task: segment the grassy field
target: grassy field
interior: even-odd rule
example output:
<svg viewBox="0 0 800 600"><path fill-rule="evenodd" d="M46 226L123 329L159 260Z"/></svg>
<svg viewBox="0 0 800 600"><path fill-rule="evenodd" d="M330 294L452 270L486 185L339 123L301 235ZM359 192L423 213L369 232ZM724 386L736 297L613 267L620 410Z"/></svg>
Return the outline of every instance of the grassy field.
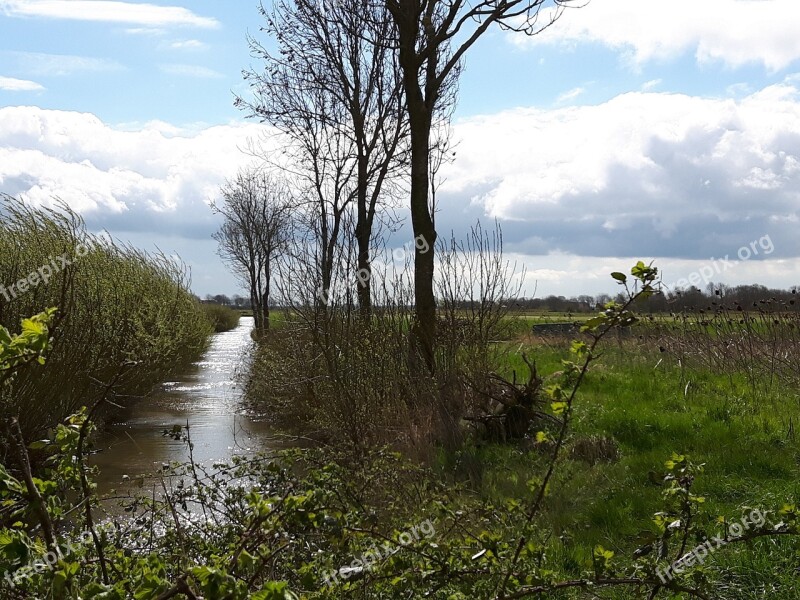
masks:
<svg viewBox="0 0 800 600"><path fill-rule="evenodd" d="M654 482L663 473L665 461L674 453L687 455L693 462L706 465L693 490L706 499L702 509L711 520L722 516L732 521L742 516L742 506L777 507L800 496L800 444L794 428L800 417L800 395L797 390L775 384L768 394L754 398L743 376L682 368L676 358L659 351L657 343L627 341L622 344L611 342L581 391L567 461L562 467L546 512L552 533L547 547L552 556L559 556L564 573L577 575L591 557L591 549L598 543L622 556L630 556L642 543L643 533L654 530L653 515L664 507L661 487ZM707 563L721 566L725 579L737 588L735 598L763 598L769 589L772 598L799 598L800 590L795 592L798 542L780 541L730 549L712 556ZM509 497L525 497L527 480L541 472L542 461L528 448L491 445L469 449L464 463L474 467L468 474L481 495L494 501ZM560 370L567 342L515 346L535 358L542 373ZM592 447L600 447L600 438L619 455L595 463ZM519 352L511 355L508 370L524 368ZM610 598L634 598L621 591L602 596Z"/></svg>

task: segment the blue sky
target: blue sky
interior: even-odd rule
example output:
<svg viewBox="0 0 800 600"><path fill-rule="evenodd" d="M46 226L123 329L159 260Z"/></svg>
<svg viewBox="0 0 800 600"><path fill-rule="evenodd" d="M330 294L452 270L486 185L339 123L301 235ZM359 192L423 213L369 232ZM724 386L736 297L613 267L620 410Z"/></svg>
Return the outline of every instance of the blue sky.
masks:
<svg viewBox="0 0 800 600"><path fill-rule="evenodd" d="M0 90L0 102L7 107L25 99L42 108L90 112L112 125L142 123L158 119L179 126L226 123L243 115L232 106L233 94L245 91L240 70L258 63L251 58L245 37L250 34L267 41L259 29L262 21L255 0L224 1L196 0L179 4L167 1L148 3L160 7L182 7L189 15L170 23L158 23L159 15L148 16L145 8L140 18L121 22L46 17L48 1L30 0L20 2L0 1L0 61L3 76L32 81L46 88L26 93ZM491 113L522 106L549 107L564 103L558 99L579 87L584 92L570 100L598 104L626 91L637 90L650 83L656 89L695 95L727 95L729 87L745 83L756 89L782 80L785 69L769 72L756 62L732 68L722 63L698 66L692 48L632 67L620 52L594 40L571 48L546 46L532 48L515 45L510 34L493 30L472 50L460 88L459 117ZM31 5L42 4L42 11L15 10L15 6ZM91 16L93 0L85 0L85 12ZM570 19L578 9L568 11L563 20ZM67 8L72 0L59 0Z"/></svg>
<svg viewBox="0 0 800 600"><path fill-rule="evenodd" d="M800 283L800 242L796 233L800 213L800 4L794 0L593 0L584 8L567 11L556 25L534 38L492 30L468 55L454 128L459 158L447 168L441 194L440 229L462 231L476 219L498 219L506 232L507 252L528 269L526 287L545 294L592 293L612 289L605 276L635 258L654 258L671 280L690 275L709 262L769 235L775 248L716 278L731 283L758 281L784 287ZM195 289L200 294L237 291L238 286L216 257L210 236L218 224L208 206L221 182L253 158L240 151L263 131L233 107L233 93L245 93L240 70L251 65L246 34L261 35L257 3L249 1L170 0L145 3L98 0L0 0L0 190L45 205L58 195L83 214L91 226L142 246L177 253L193 267Z"/></svg>

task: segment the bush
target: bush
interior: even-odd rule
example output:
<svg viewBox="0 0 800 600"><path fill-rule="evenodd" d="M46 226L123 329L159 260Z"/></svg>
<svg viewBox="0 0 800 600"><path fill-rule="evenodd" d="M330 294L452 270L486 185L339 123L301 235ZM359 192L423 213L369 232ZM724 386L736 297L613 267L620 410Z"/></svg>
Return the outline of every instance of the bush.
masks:
<svg viewBox="0 0 800 600"><path fill-rule="evenodd" d="M495 342L515 335L505 298L518 296L517 270L503 258L500 228L486 234L477 224L462 243L453 238L440 244L436 285L440 304L434 352L437 371L432 375L411 352L410 325L415 318L410 267L396 271L389 268L375 269L371 275L373 310L367 318L353 305L347 270L339 271L323 306L295 291L319 289L313 280L295 277L284 301L292 306L292 316L278 333L267 335L260 343L246 395L259 411L269 415L278 425L299 433L360 448L388 444L421 457L430 457L440 445L451 450L460 446L466 430L465 421L484 411L488 373L503 363Z"/></svg>
<svg viewBox="0 0 800 600"><path fill-rule="evenodd" d="M205 303L201 305L203 312L216 333L226 332L235 329L239 324L241 313L233 309L222 305L210 303Z"/></svg>
<svg viewBox="0 0 800 600"><path fill-rule="evenodd" d="M290 320L261 340L247 389L247 398L262 412L269 415L279 427L328 442L337 442L362 449L392 442L410 448L429 436L436 389L432 382L411 372L407 358L407 339L404 332L391 329L391 320L375 318L371 323L358 323L340 314L331 314L322 331L309 326L299 319Z"/></svg>
<svg viewBox="0 0 800 600"><path fill-rule="evenodd" d="M188 278L184 266L161 254L150 254L90 234L79 216L63 205L57 210L30 207L10 196L0 196L0 286L0 324L14 328L22 318L55 305L59 309L53 329L55 336L47 370L34 369L21 376L9 410L18 415L26 436L38 434L84 406L91 406L106 393L105 384L116 379L115 393L118 398L144 395L172 372L194 360L205 348L211 327L188 288Z"/></svg>

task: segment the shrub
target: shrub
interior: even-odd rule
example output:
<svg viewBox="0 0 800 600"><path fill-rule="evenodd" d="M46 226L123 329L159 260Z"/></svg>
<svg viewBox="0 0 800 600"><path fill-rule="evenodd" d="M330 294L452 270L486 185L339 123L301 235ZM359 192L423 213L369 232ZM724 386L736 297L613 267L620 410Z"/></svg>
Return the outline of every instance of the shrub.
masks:
<svg viewBox="0 0 800 600"><path fill-rule="evenodd" d="M229 331L237 327L240 321L241 313L229 307L217 304L205 303L200 306L214 331L218 333Z"/></svg>
<svg viewBox="0 0 800 600"><path fill-rule="evenodd" d="M184 266L161 254L151 254L90 234L81 218L64 205L55 210L31 207L12 197L0 195L0 286L0 324L13 327L24 317L54 305L59 308L54 326L54 340L47 371L24 373L17 383L15 395L8 409L18 415L25 435L38 434L84 406L91 406L106 393L105 384L116 379L115 392L118 404L125 397L143 395L172 372L196 358L205 347L211 328L188 288L188 277Z"/></svg>

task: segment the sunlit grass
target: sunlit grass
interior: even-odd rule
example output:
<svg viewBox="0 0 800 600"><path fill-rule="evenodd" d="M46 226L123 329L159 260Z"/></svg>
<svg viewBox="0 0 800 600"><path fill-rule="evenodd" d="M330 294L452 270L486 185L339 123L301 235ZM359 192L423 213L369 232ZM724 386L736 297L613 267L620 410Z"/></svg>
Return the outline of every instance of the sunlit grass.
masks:
<svg viewBox="0 0 800 600"><path fill-rule="evenodd" d="M570 442L595 435L611 439L619 446L619 461L589 465L566 457L547 503L547 528L553 535L547 543L552 554L560 557L563 570L577 576L586 566L591 550L597 543L629 557L638 546L641 532L652 528L651 517L665 506L661 488L657 483L664 470L664 463L673 453L688 454L693 462L706 464L704 472L696 481L694 491L707 499L703 510L713 517L739 518L743 505L775 509L800 495L800 442L794 428L800 420L800 395L792 388L775 385L768 397L752 398L743 377L683 368L675 359L660 352L655 341L608 342L602 358L579 393L575 425ZM794 576L775 566L783 564L795 569L797 542L784 540L775 544L758 543L754 548L735 548L712 557L738 590L736 598L758 598L765 584L776 585L774 598L793 598ZM546 458L529 448L491 445L470 449L482 470L478 492L495 501L505 497L525 497L526 480L539 474ZM517 344L506 365L509 371L524 368L520 353L536 359L541 374L560 370L560 359L567 357L565 341L548 344ZM636 598L628 592L610 591L609 598Z"/></svg>

